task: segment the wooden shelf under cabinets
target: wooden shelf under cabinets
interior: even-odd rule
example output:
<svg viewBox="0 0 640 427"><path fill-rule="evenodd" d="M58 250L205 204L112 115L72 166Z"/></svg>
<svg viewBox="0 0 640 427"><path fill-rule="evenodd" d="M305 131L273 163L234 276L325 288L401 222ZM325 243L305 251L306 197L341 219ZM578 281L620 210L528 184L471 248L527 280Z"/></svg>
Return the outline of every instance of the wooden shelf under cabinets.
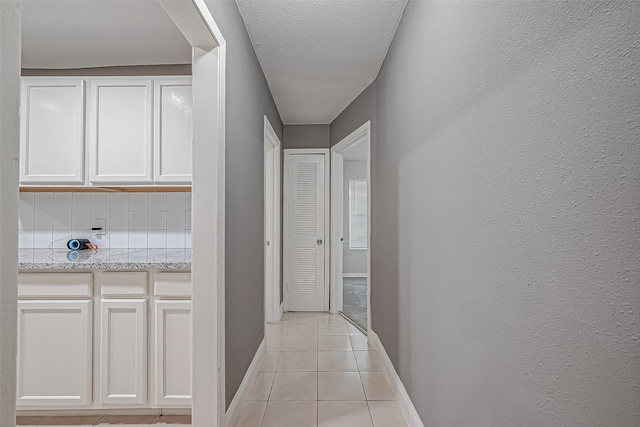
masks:
<svg viewBox="0 0 640 427"><path fill-rule="evenodd" d="M192 190L191 186L141 186L119 187L82 187L60 186L61 187L45 186L41 187L35 186L20 186L20 192L191 192Z"/></svg>

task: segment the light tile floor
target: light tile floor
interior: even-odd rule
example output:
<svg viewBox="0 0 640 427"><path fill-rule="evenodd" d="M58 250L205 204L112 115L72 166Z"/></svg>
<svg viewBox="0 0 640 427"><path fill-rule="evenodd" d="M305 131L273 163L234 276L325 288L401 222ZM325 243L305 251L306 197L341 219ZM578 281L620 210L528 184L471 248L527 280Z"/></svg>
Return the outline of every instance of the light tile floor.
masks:
<svg viewBox="0 0 640 427"><path fill-rule="evenodd" d="M191 417L183 415L163 415L161 416L151 415L149 416L56 416L49 417L27 416L21 416L17 417L17 426L39 426L72 427L87 427L96 426L105 427L109 426L128 427L163 427L167 426L178 427L191 427Z"/></svg>
<svg viewBox="0 0 640 427"><path fill-rule="evenodd" d="M285 313L280 324L266 325L266 340L267 354L235 427L402 427L407 425L402 415L377 353L368 346L367 337L340 316L323 313Z"/></svg>

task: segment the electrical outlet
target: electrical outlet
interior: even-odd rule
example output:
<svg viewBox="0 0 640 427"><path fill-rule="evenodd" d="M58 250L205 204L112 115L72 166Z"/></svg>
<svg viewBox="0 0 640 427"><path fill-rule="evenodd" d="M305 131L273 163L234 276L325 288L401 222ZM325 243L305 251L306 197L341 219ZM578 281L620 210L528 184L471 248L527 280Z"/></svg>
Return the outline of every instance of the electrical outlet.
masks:
<svg viewBox="0 0 640 427"><path fill-rule="evenodd" d="M106 235L107 228L106 227L106 219L104 218L98 218L94 220L92 227L95 228L101 228L100 230L96 230L95 234L96 234L97 238L100 239L104 236Z"/></svg>

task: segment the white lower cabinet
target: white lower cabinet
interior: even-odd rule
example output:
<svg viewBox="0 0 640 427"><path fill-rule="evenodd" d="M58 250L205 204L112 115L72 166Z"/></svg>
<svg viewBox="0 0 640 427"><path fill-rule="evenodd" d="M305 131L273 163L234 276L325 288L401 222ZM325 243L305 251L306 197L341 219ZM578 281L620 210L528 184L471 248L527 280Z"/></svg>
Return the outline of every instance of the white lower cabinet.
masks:
<svg viewBox="0 0 640 427"><path fill-rule="evenodd" d="M18 323L17 405L27 407L40 406L61 407L72 407L85 406L91 404L92 372L92 300L25 300L18 303L19 314Z"/></svg>
<svg viewBox="0 0 640 427"><path fill-rule="evenodd" d="M97 272L93 273L20 273L19 287L17 408L31 410L125 408L181 408L191 406L191 279L189 273L161 272Z"/></svg>
<svg viewBox="0 0 640 427"><path fill-rule="evenodd" d="M155 332L156 342L155 346L156 380L156 405L161 406L191 405L191 334L184 331L191 331L191 301L171 300L156 300L155 305Z"/></svg>
<svg viewBox="0 0 640 427"><path fill-rule="evenodd" d="M102 299L101 304L101 311L100 332L101 336L100 349L100 403L105 405L116 404L133 405L146 403L147 387L147 299Z"/></svg>

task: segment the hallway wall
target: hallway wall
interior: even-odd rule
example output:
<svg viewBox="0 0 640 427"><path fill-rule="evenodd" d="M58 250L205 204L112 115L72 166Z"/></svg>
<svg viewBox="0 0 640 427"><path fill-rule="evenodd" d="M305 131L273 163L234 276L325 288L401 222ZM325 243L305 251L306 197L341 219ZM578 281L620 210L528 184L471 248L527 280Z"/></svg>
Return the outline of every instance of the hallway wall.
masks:
<svg viewBox="0 0 640 427"><path fill-rule="evenodd" d="M409 2L378 79L331 126L332 145L375 115L372 146L373 197L372 204L372 329L377 332L426 426L513 425L636 425L640 398L640 287L640 224L637 219L640 212L640 127L640 50L640 4L630 1L565 3L489 2ZM364 97L374 97L376 102L363 102Z"/></svg>
<svg viewBox="0 0 640 427"><path fill-rule="evenodd" d="M330 125L325 124L323 125L284 125L284 149L290 149L319 148L330 148Z"/></svg>
<svg viewBox="0 0 640 427"><path fill-rule="evenodd" d="M264 156L264 114L282 140L282 123L261 68L236 5L233 0L219 1L205 0L227 43L226 134L225 176L226 180L226 228L225 279L226 323L226 405L231 402L264 336Z"/></svg>

